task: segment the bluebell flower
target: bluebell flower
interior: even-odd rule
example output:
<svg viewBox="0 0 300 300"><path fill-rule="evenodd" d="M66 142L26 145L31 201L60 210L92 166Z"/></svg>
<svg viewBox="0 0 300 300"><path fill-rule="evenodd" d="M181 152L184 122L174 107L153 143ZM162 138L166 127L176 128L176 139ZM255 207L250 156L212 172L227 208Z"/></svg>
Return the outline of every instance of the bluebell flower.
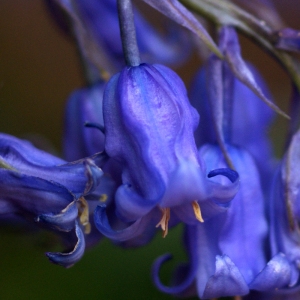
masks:
<svg viewBox="0 0 300 300"><path fill-rule="evenodd" d="M136 67L124 68L122 72L112 77L105 88L103 106L105 133L105 151L110 158L119 162L122 167L122 185L118 187L115 197L115 214L121 220L130 224L126 231L122 230L123 239L134 238L137 234L136 229L142 230L142 223L146 225L147 221L158 208L162 211L162 217L158 224L166 235L170 216L170 208L179 219L192 224L207 218L214 214L214 209L207 208L207 213L201 214L202 206L207 207L204 203L208 202L218 210L225 203L229 203L237 191L238 187L238 176L235 172L226 168L218 170L206 169L198 152L194 141L193 132L198 124L199 115L189 103L184 85L180 78L172 71L164 66L142 64ZM98 228L104 235L118 239L121 233L117 233L111 228L105 212L105 207L99 207L95 214L95 220ZM213 177L219 175L230 178L227 183L217 183L207 177Z"/></svg>
<svg viewBox="0 0 300 300"><path fill-rule="evenodd" d="M186 277L180 281L177 286L167 287L160 282L158 275L161 264L170 258L168 254L157 259L153 267L154 282L160 290L170 294L179 295L184 295L195 285L198 296L202 299L207 299L225 296L246 295L252 289L260 291L271 291L285 286L290 281L290 270L286 258L282 253L278 253L268 262L265 251L265 245L267 237L267 223L264 210L264 200L258 171L252 158L247 152L238 147L228 146L228 152L239 174L241 182L239 191L233 200L227 211L201 224L186 227L185 241L189 255L189 263L186 269ZM218 146L205 145L199 150L208 165L215 167L222 167L226 166L222 153Z"/></svg>
<svg viewBox="0 0 300 300"><path fill-rule="evenodd" d="M184 270L185 278L178 273L174 280L177 284L168 288L160 282L158 274L161 264L169 259L169 255L162 256L155 263L153 267L154 282L160 290L174 295L183 296L194 290L201 299L207 299L225 296L246 295L252 290L268 292L284 287L290 280L291 273L289 265L285 255L279 252L270 257L266 251L268 227L265 209L265 198L259 171L254 160L249 152L238 146L234 146L234 142L250 149L258 154L259 149L263 152L266 136L265 121L254 121L260 108L258 100L249 90L238 84L233 75L245 76L257 86L255 79L250 75L240 75L232 69L244 69L246 74L248 69L242 61L239 66L230 67L230 59L225 63L214 55L209 61L207 66L206 93L201 100L208 102L199 106L203 108L202 113L205 122L210 122L214 127L214 134L204 137L211 143L202 145L199 151L208 169L223 168L230 164L234 167L240 177L240 189L226 210L202 224L186 225L185 241L189 255L189 265L180 266L178 270ZM233 31L224 28L220 37L220 49L224 52L224 56L233 55L231 41L236 42ZM248 135L245 128L239 129L239 121L254 124L253 141L247 141L242 134ZM244 104L245 110L240 117L235 109L242 107L240 103L236 104L232 101L241 101L245 90L248 97L244 100L254 103ZM268 167L267 162L261 162L261 168Z"/></svg>
<svg viewBox="0 0 300 300"><path fill-rule="evenodd" d="M88 234L91 229L91 225L89 221L89 206L87 201L88 197L92 197L99 185L103 174L102 170L94 163L101 163L101 155L96 155L92 158L83 159L72 163L68 163L43 151L37 149L30 143L5 134L0 134L0 188L1 192L0 201L0 216L4 217L17 215L37 223L44 227L60 232L69 232L73 241L75 236L77 237L74 249L68 253L47 253L47 255L52 262L68 267L74 264L83 255L85 247L85 240L83 230Z"/></svg>
<svg viewBox="0 0 300 300"><path fill-rule="evenodd" d="M96 189L102 194L105 194L107 199L106 203L114 197L113 194L116 185L121 184L121 168L117 161L109 158L104 151L104 139L105 141L103 114L102 108L103 102L103 94L105 83L103 82L97 82L97 83L88 87L79 89L73 92L68 99L65 110L63 145L64 153L64 158L68 161L72 161L77 160L83 157L92 156L102 151L100 166L104 173L100 186Z"/></svg>
<svg viewBox="0 0 300 300"><path fill-rule="evenodd" d="M220 135L224 135L224 139L229 143L240 146L249 151L256 161L266 190L270 183L269 179L272 175L276 166L276 161L274 157L271 141L267 134L274 118L274 111L262 101L260 97L242 81L238 79L227 61L223 61L214 56L212 56L196 75L190 93L191 103L196 107L201 116L201 122L195 133L195 138L198 146L208 143L214 143L220 139ZM249 73L255 83L266 97L272 101L271 95L263 79L255 68L249 64L245 64L244 73ZM220 33L220 47L226 56L226 49L232 47L231 39L234 43L238 43L235 33L230 29L224 27ZM213 115L213 108L215 111ZM225 119L222 117L226 115Z"/></svg>
<svg viewBox="0 0 300 300"><path fill-rule="evenodd" d="M288 149L274 180L272 193L270 199L269 205L270 217L270 236L271 250L272 256L282 252L286 257L289 267L291 275L289 280L283 288L287 289L298 286L300 281L299 275L300 255L300 249L299 244L300 240L299 227L298 223L300 218L299 209L299 202L300 180L298 164L299 160L300 132L298 131L293 137Z"/></svg>
<svg viewBox="0 0 300 300"><path fill-rule="evenodd" d="M236 78L232 72L228 67L226 62L222 62L222 68L225 74L223 83L219 86L226 86L231 89L228 96L231 100L232 104L230 120L230 128L227 138L232 144L240 146L248 150L255 159L263 178L269 178L276 166L271 140L266 136L274 118L275 113L249 88ZM214 127L210 125L214 123L208 99L211 87L209 66L210 60L195 76L190 93L191 104L196 108L201 117L200 125L195 132L195 138L198 146L208 143L215 143L217 139ZM249 65L250 69L254 75L255 80L267 97L272 100L271 95L263 79L259 73L253 66Z"/></svg>
<svg viewBox="0 0 300 300"><path fill-rule="evenodd" d="M103 119L102 104L104 87L105 83L103 82L98 82L92 86L76 90L68 98L65 110L63 147L64 151L64 158L69 161L77 160L83 157L89 156L104 150L104 134L98 127L103 128L104 124ZM88 124L93 125L95 128L84 126Z"/></svg>

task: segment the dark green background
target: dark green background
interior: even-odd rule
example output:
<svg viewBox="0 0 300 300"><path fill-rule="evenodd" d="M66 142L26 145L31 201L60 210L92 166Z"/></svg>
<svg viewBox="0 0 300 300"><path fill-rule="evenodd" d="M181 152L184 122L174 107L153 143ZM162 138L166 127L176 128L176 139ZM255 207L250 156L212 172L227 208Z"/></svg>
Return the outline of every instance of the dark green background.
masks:
<svg viewBox="0 0 300 300"><path fill-rule="evenodd" d="M83 85L83 79L80 73L80 67L73 44L53 25L40 0L0 0L0 130L21 137L38 133L46 137L60 153L64 101L72 90ZM150 277L150 268L153 260L158 256L167 252L175 253L175 262L186 259L180 245L181 227L174 230L163 240L159 233L151 245L137 250L125 250L114 247L109 241L105 240L85 254L84 258L76 265L68 270L51 264L43 254L45 251L52 250L56 239L48 233L27 233L21 229L2 227L0 231L0 299L125 299L171 299L171 297L158 293L152 285ZM274 61L243 37L243 53L245 57L255 63L260 69L271 87L277 101L286 112L289 87L286 75ZM188 85L192 75L196 70L198 60L194 54L194 60L184 67L178 70ZM287 123L280 118L270 133L278 139L278 154ZM297 27L296 18L299 13L295 4L290 14L283 11L291 25ZM174 261L164 268L161 276L166 284L171 274L171 270L175 265Z"/></svg>

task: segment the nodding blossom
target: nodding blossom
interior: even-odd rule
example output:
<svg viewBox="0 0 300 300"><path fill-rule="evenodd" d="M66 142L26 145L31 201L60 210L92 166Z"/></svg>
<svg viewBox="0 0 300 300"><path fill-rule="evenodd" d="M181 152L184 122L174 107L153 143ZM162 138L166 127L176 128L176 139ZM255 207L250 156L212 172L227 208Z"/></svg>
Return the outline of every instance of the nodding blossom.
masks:
<svg viewBox="0 0 300 300"><path fill-rule="evenodd" d="M116 214L123 222L138 222L155 208L159 208L163 212L159 224L166 235L168 223L173 214L178 218L190 223L194 223L207 218L213 212L201 214L201 205L210 202L217 206L229 202L238 190L238 177L235 171L225 168L218 170L206 170L204 163L198 153L194 139L193 133L198 124L199 117L197 112L189 103L184 85L178 76L168 68L160 65L152 65L142 64L135 67L127 67L109 80L104 93L103 107L105 136L105 151L110 158L119 162L122 167L122 183L116 191L115 200ZM100 231L105 234L108 224L105 220L102 209L96 223ZM207 178L222 175L230 179L225 183L219 183Z"/></svg>
<svg viewBox="0 0 300 300"><path fill-rule="evenodd" d="M99 163L102 159L100 155L84 159L70 163L67 163L61 159L35 148L31 143L5 134L0 134L0 188L1 192L0 201L0 218L7 218L15 216L20 216L24 217L28 220L39 224L43 227L60 232L70 232L66 239L74 240L74 235L76 235L74 249L68 253L48 253L47 255L52 262L68 267L72 265L80 259L84 252L85 246L85 241L84 232L88 234L91 230L91 225L89 221L89 207L87 199L90 197L99 185L103 174L102 170L94 162Z"/></svg>

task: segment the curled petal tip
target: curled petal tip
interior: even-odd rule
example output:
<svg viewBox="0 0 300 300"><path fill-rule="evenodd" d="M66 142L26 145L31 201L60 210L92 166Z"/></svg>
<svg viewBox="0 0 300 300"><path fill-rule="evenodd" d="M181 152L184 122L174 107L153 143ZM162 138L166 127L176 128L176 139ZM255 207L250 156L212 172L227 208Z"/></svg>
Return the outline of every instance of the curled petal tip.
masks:
<svg viewBox="0 0 300 300"><path fill-rule="evenodd" d="M57 264L66 268L68 268L72 266L77 262L80 260L84 253L85 249L85 243L84 234L76 222L76 225L75 230L78 240L74 248L71 252L67 253L53 252L47 252L46 255L52 263Z"/></svg>
<svg viewBox="0 0 300 300"><path fill-rule="evenodd" d="M209 178L216 177L214 176L222 175L228 178L232 183L236 182L239 178L239 176L237 172L231 169L227 168L218 168L220 169L216 169L209 172L208 177Z"/></svg>
<svg viewBox="0 0 300 300"><path fill-rule="evenodd" d="M73 229L75 225L75 221L78 215L78 211L77 206L75 201L73 201L64 209L58 214L42 214L35 218L35 221L45 223L51 227L57 229L61 231L67 231L67 232Z"/></svg>
<svg viewBox="0 0 300 300"><path fill-rule="evenodd" d="M106 212L106 206L104 205L100 205L96 207L94 214L94 219L96 228L104 235L109 238L113 240L120 241L124 241L137 237L144 230L147 225L147 222L142 219L143 218L137 220L129 225L129 226L123 229L118 230L114 230L111 226L108 219Z"/></svg>
<svg viewBox="0 0 300 300"><path fill-rule="evenodd" d="M100 180L103 175L103 171L98 167L95 164L91 158L87 158L84 163L86 170L85 168L85 173L88 180L84 191L84 195L85 195L94 190L99 184Z"/></svg>
<svg viewBox="0 0 300 300"><path fill-rule="evenodd" d="M218 254L216 257L216 267L215 274L209 278L204 290L203 295L203 299L216 298L226 296L245 295L249 293L249 289L244 279L239 270L227 255L219 256Z"/></svg>
<svg viewBox="0 0 300 300"><path fill-rule="evenodd" d="M166 262L172 259L172 255L168 253L163 255L156 259L152 266L152 278L156 287L161 291L170 294L175 295L179 295L181 294L189 288L192 284L195 278L195 268L193 268L193 266L190 267L186 277L179 284L174 286L168 287L162 284L159 277L159 273L162 265Z"/></svg>
<svg viewBox="0 0 300 300"><path fill-rule="evenodd" d="M262 291L274 291L277 289L285 287L289 285L291 278L291 266L287 259L285 255L281 253L279 253L270 260L266 266L256 277L249 285L251 289Z"/></svg>

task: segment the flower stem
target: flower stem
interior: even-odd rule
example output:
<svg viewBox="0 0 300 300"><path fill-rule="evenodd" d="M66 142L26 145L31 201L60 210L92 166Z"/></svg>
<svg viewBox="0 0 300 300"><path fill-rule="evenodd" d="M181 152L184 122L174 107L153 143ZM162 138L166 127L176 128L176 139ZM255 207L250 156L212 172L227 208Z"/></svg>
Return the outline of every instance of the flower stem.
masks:
<svg viewBox="0 0 300 300"><path fill-rule="evenodd" d="M121 37L123 49L125 61L128 66L138 66L140 63L140 59L139 50L137 44L135 27L134 22L134 17L131 0L118 0L118 11Z"/></svg>

